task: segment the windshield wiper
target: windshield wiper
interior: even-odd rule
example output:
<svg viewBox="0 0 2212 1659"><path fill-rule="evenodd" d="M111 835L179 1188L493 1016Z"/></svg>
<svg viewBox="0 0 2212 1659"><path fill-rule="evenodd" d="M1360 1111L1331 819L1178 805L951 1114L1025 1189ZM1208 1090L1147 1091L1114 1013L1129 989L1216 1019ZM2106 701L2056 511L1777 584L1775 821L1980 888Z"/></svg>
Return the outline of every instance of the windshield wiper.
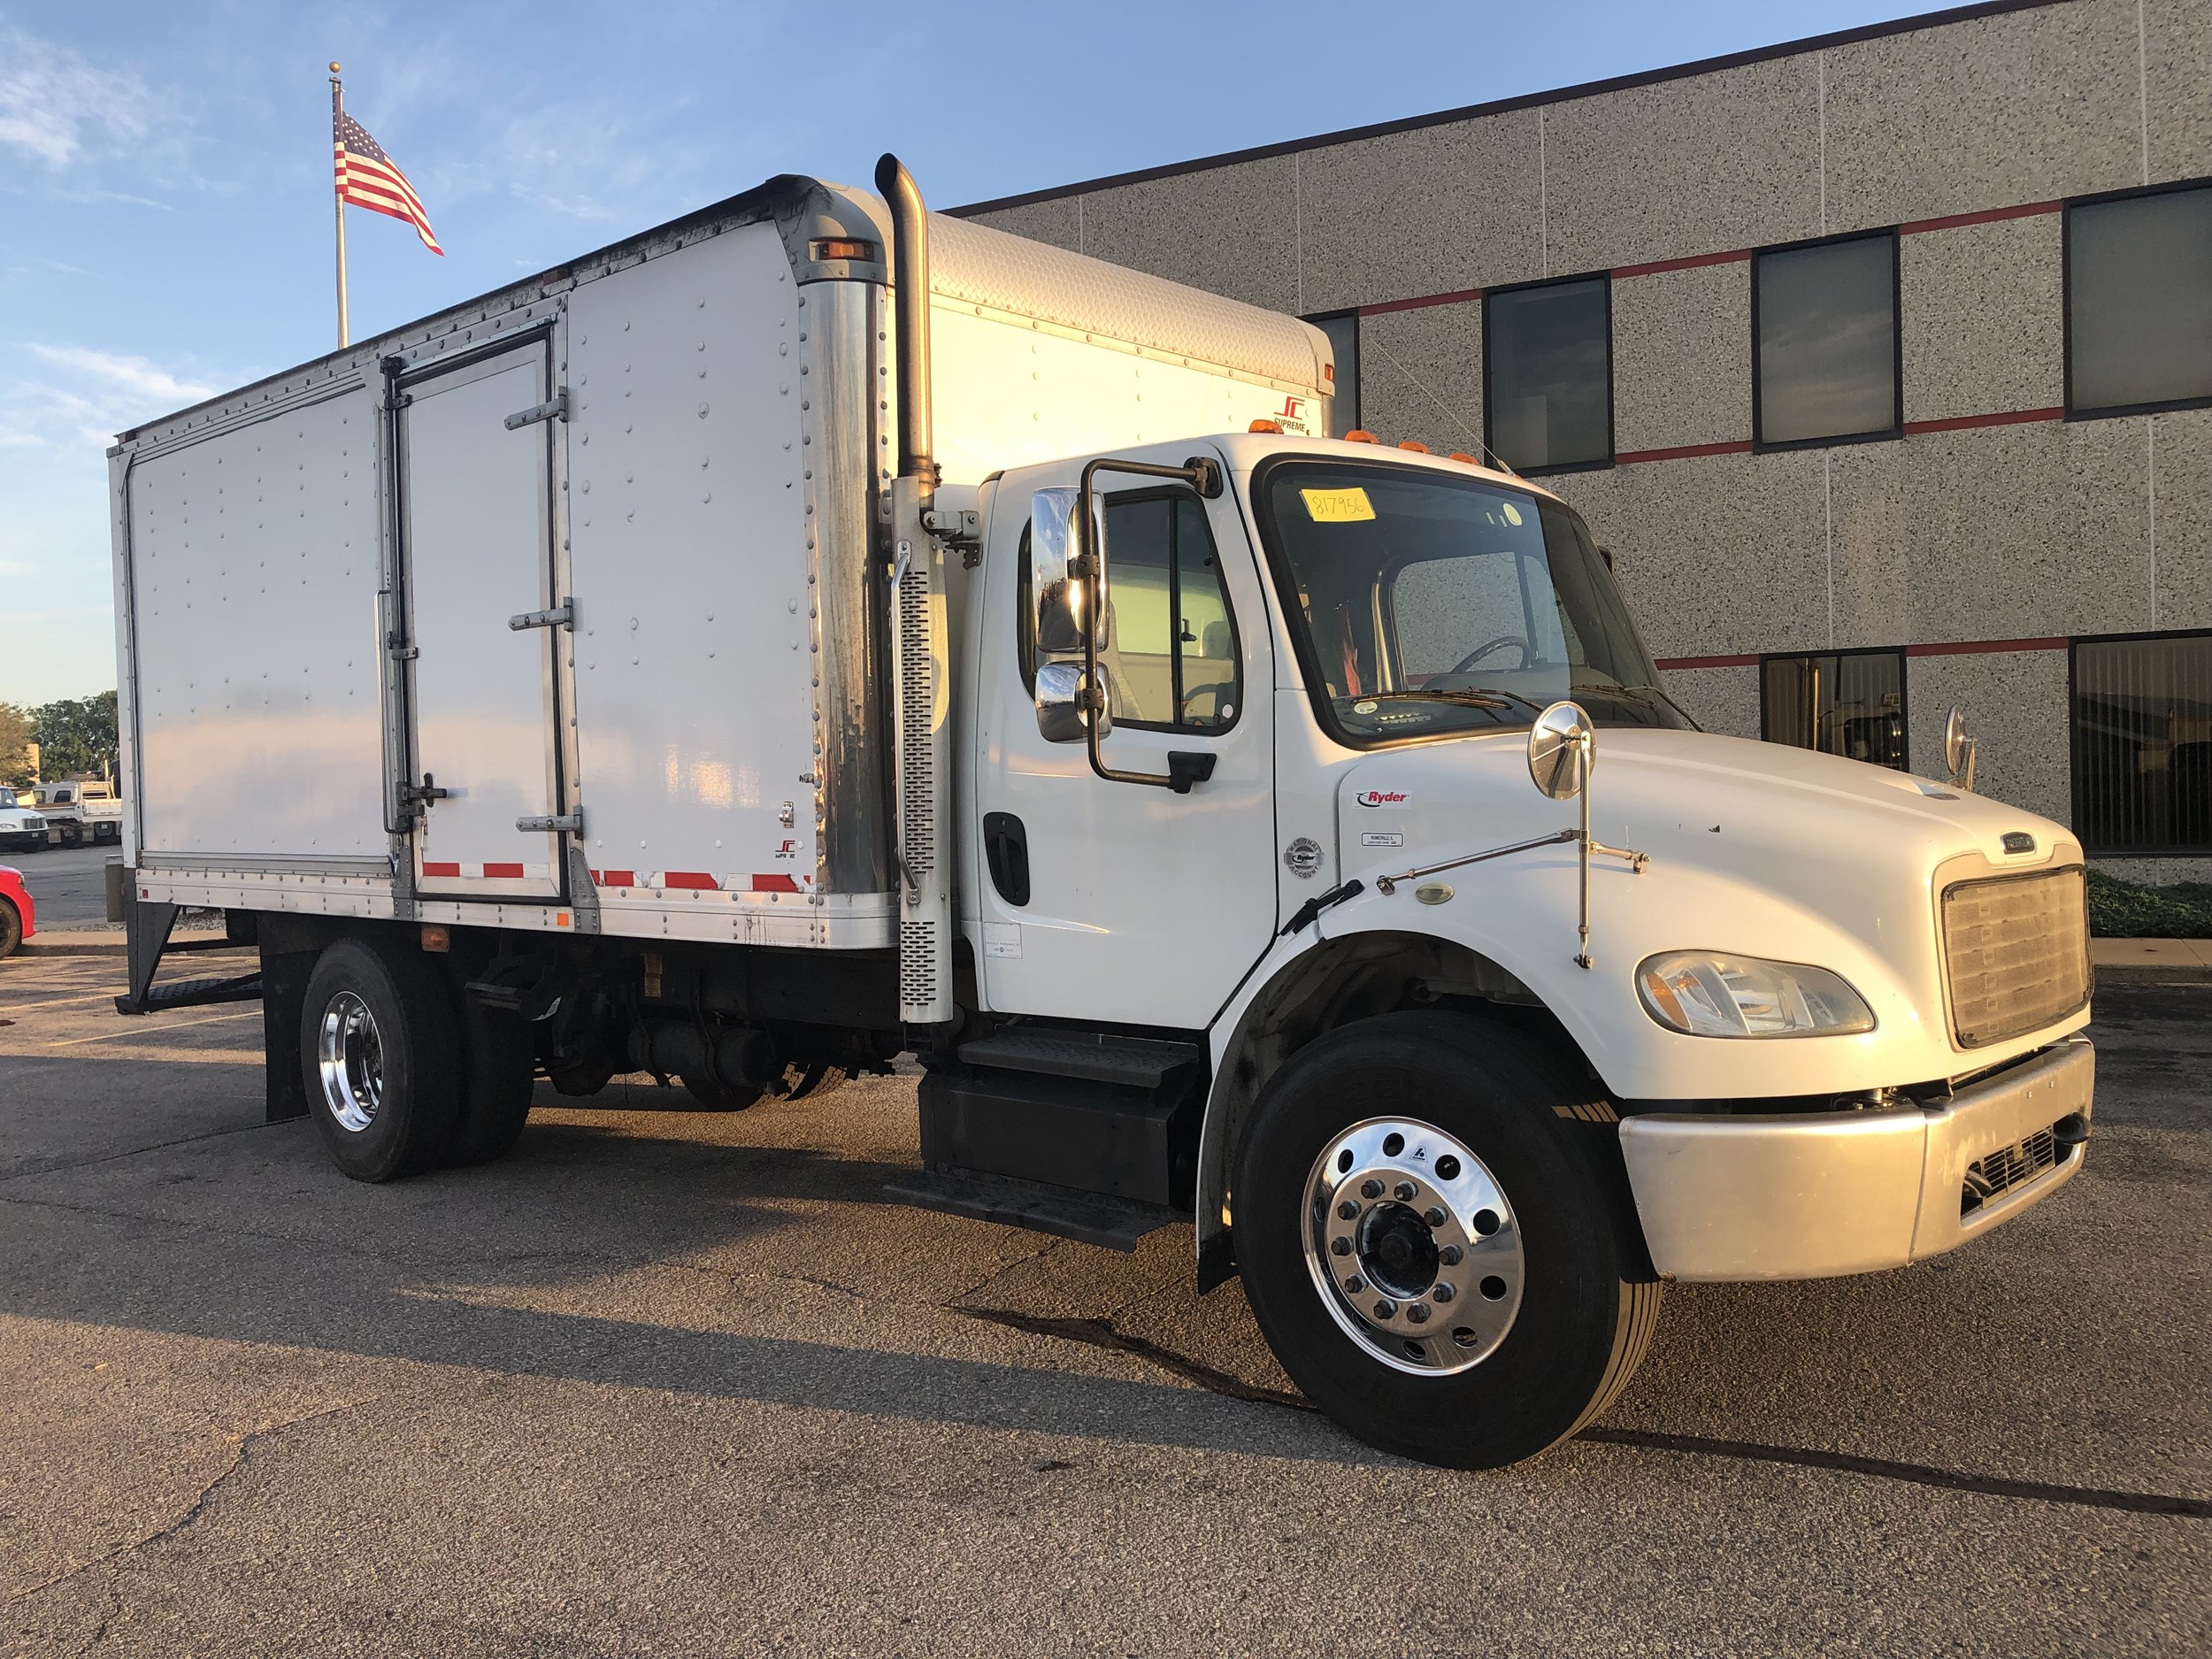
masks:
<svg viewBox="0 0 2212 1659"><path fill-rule="evenodd" d="M1402 701L1419 699L1434 700L1487 708L1505 709L1517 703L1534 712L1541 712L1541 705L1521 695L1502 688L1456 687L1427 689L1418 688L1369 694L1350 701Z"/></svg>
<svg viewBox="0 0 2212 1659"><path fill-rule="evenodd" d="M1622 685L1572 684L1569 689L1578 693L1595 693L1625 698L1645 708L1655 710L1656 704L1638 694L1647 691L1654 693L1695 730L1702 732L1704 728L1669 694L1655 685L1632 687Z"/></svg>

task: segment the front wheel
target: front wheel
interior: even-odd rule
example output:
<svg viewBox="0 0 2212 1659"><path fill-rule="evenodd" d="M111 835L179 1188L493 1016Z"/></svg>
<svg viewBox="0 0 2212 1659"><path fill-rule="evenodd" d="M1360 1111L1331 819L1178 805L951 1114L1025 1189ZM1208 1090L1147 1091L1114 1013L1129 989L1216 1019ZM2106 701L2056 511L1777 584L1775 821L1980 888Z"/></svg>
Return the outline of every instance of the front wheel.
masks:
<svg viewBox="0 0 2212 1659"><path fill-rule="evenodd" d="M1342 1028L1299 1052L1269 1084L1240 1149L1233 1195L1235 1245L1248 1297L1269 1346L1302 1391L1361 1440L1395 1454L1448 1467L1494 1467L1532 1455L1573 1433L1616 1398L1649 1346L1663 1288L1649 1272L1620 1168L1611 1107L1540 1047L1510 1029L1464 1015L1416 1013L1379 1017Z"/></svg>
<svg viewBox="0 0 2212 1659"><path fill-rule="evenodd" d="M0 958L5 958L15 954L20 947L23 936L20 915L13 902L0 896Z"/></svg>

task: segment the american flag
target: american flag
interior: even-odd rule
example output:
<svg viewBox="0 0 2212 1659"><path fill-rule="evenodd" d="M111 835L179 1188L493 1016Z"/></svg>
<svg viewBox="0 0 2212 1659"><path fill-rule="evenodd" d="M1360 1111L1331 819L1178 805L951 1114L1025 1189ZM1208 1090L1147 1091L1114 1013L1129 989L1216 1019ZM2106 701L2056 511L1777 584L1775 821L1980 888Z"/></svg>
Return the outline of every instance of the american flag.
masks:
<svg viewBox="0 0 2212 1659"><path fill-rule="evenodd" d="M412 223L423 242L433 253L443 255L434 234L426 211L405 176L366 130L349 114L338 114L334 137L335 187L340 200Z"/></svg>

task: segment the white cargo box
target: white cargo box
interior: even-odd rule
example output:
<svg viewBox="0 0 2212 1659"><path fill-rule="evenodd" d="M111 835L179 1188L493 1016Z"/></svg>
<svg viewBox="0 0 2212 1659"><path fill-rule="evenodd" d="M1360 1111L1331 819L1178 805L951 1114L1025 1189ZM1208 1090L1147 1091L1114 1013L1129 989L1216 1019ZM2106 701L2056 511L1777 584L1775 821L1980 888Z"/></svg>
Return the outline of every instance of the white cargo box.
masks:
<svg viewBox="0 0 2212 1659"><path fill-rule="evenodd" d="M789 176L480 301L127 434L111 453L129 854L142 898L183 903L775 944L872 949L894 942L886 488L895 463L887 215L874 196ZM1243 427L1259 417L1325 432L1331 371L1325 336L1305 324L940 215L931 219L935 447L948 488L1053 457Z"/></svg>

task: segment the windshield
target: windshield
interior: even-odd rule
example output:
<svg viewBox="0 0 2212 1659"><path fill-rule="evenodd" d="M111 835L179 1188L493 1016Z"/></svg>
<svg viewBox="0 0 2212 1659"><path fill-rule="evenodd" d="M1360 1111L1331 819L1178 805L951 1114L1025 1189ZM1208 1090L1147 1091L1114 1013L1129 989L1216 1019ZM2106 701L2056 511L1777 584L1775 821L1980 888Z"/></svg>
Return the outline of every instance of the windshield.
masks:
<svg viewBox="0 0 2212 1659"><path fill-rule="evenodd" d="M1525 726L1548 703L1571 696L1600 724L1684 727L1693 725L1668 699L1604 562L1577 515L1556 503L1471 477L1380 465L1287 460L1263 472L1257 506L1271 561L1293 605L1300 653L1325 726L1354 746L1498 726Z"/></svg>

